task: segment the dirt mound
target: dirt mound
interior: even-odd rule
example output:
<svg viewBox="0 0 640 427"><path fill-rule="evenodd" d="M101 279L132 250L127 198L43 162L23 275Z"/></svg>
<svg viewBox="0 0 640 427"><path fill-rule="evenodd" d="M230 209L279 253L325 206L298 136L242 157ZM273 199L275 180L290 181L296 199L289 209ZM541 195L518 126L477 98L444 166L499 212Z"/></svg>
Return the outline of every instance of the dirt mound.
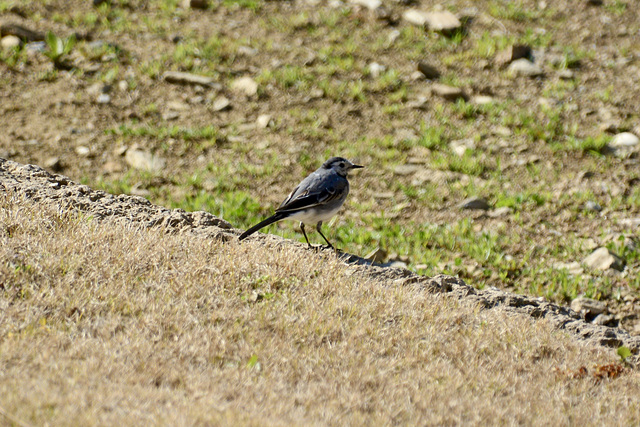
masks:
<svg viewBox="0 0 640 427"><path fill-rule="evenodd" d="M237 233L227 221L205 212L188 213L180 209L173 210L151 204L148 200L138 196L114 195L76 183L64 176L50 173L37 166L21 164L0 158L0 186L4 192L42 204L52 206L61 211L78 211L91 216L96 220L121 222L148 227L162 227L168 232L187 232L205 238L216 238L225 241L232 239ZM386 279L393 286L417 285L431 292L447 293L459 298L474 302L487 309L500 309L515 313L524 313L536 318L544 318L556 327L567 331L577 338L594 344L615 348L621 346L629 347L636 358L640 347L640 337L629 335L625 330L587 323L573 310L546 301L542 298L534 298L515 294L492 288L478 290L466 284L461 279L441 274L431 278L415 274L409 270L371 265L365 260L355 255L344 254L344 260L360 273ZM283 240L273 236L263 237L265 245L270 245L277 239L277 244L283 244Z"/></svg>

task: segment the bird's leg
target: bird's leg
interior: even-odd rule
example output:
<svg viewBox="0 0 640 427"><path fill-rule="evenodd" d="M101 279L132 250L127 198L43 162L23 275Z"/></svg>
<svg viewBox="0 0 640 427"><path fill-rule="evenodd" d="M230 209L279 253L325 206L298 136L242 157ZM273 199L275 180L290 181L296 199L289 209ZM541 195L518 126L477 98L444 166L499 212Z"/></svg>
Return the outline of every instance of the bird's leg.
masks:
<svg viewBox="0 0 640 427"><path fill-rule="evenodd" d="M322 221L321 223L321 221L317 223L316 228L316 229L318 232L324 239L327 243L327 248L334 249L335 251L335 248L333 246L324 235L321 230Z"/></svg>
<svg viewBox="0 0 640 427"><path fill-rule="evenodd" d="M300 226L301 230L310 249L313 248L311 244L310 243L305 231L304 223L302 222L300 222Z"/></svg>

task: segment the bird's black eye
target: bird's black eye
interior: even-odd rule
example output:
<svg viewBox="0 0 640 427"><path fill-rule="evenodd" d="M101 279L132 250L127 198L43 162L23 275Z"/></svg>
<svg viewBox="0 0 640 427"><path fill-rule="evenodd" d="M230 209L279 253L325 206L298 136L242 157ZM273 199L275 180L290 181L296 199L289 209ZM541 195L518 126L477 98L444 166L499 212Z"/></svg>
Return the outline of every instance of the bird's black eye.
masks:
<svg viewBox="0 0 640 427"><path fill-rule="evenodd" d="M342 168L346 167L345 166L345 163L343 162L341 162L339 166Z"/></svg>

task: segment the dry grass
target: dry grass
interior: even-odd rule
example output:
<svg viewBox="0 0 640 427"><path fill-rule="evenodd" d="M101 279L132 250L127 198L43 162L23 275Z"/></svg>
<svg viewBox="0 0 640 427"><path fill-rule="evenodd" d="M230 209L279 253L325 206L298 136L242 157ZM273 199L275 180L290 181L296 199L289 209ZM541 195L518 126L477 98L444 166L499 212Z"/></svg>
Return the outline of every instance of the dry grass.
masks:
<svg viewBox="0 0 640 427"><path fill-rule="evenodd" d="M0 198L0 425L13 418L29 424L76 425L159 425L456 424L602 424L625 425L640 423L638 372L627 370L617 378L595 381L591 375L573 378L569 372L615 361L615 355L603 349L587 347L543 322L497 310L485 310L410 286L396 287L369 277L333 259L288 246L265 247L255 244L226 243L92 221L78 216L57 213L23 201Z"/></svg>

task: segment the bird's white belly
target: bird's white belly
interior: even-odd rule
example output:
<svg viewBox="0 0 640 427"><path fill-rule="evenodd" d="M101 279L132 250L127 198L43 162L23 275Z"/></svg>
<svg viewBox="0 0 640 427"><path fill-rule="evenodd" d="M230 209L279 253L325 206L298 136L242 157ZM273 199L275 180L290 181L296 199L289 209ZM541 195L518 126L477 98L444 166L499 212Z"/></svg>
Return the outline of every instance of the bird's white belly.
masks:
<svg viewBox="0 0 640 427"><path fill-rule="evenodd" d="M319 222L324 222L330 220L334 216L335 216L340 209L341 206L339 206L334 209L330 210L324 209L319 209L315 208L296 212L288 217L287 219L291 219L296 220L302 222L306 224L315 226Z"/></svg>

